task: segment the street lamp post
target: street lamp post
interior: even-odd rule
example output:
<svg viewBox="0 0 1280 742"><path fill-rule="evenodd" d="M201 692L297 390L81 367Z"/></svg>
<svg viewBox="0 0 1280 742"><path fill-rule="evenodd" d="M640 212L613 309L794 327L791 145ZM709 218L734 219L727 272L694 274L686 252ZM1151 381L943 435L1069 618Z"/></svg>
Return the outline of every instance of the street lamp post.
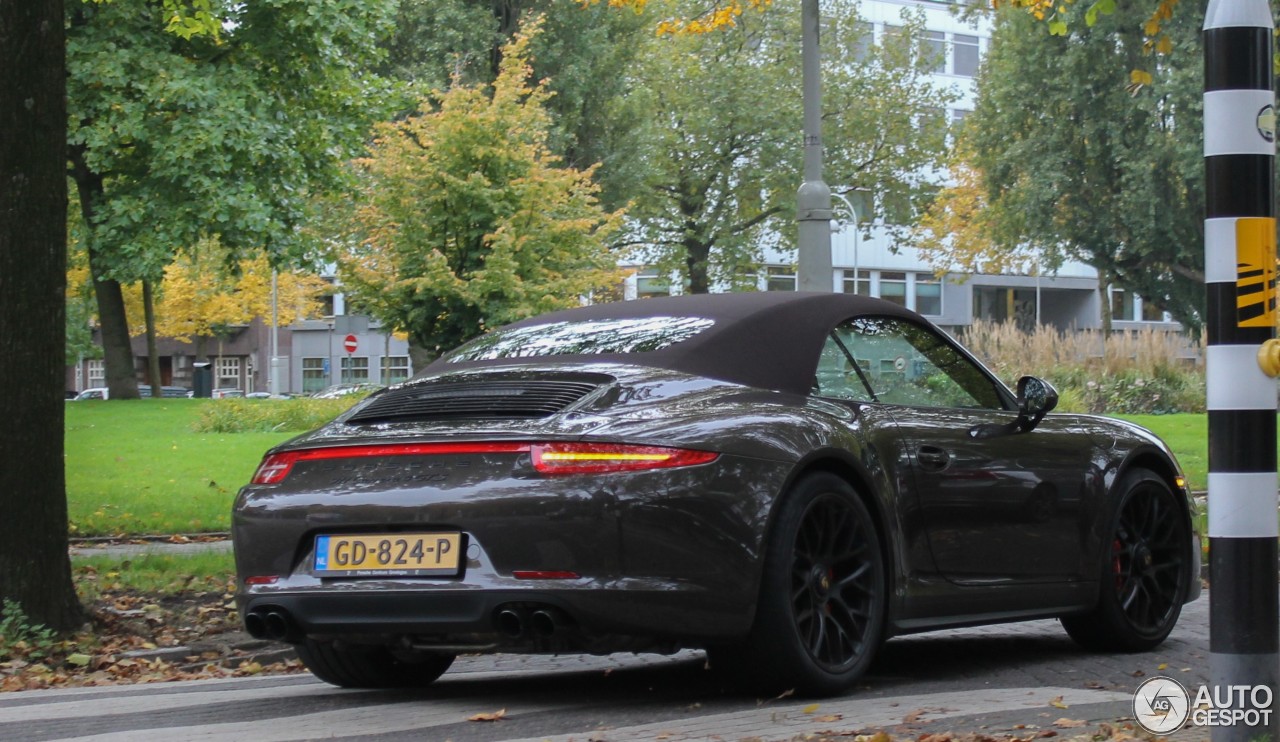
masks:
<svg viewBox="0 0 1280 742"><path fill-rule="evenodd" d="M837 192L832 192L832 196L839 199L847 208L851 216L850 221L852 225L853 245L853 255L854 295L859 294L859 236L858 232L859 216L856 208L847 197L842 194Z"/></svg>
<svg viewBox="0 0 1280 742"><path fill-rule="evenodd" d="M804 181L797 192L798 262L798 290L831 292L833 279L830 223L832 211L830 189L823 180L823 158L821 128L821 102L819 32L820 19L819 0L802 0L802 82L804 138Z"/></svg>
<svg viewBox="0 0 1280 742"><path fill-rule="evenodd" d="M281 394L280 373L279 342L278 334L279 320L278 304L279 279L277 270L272 270L271 297L270 357L268 383L268 391L271 396L277 396Z"/></svg>

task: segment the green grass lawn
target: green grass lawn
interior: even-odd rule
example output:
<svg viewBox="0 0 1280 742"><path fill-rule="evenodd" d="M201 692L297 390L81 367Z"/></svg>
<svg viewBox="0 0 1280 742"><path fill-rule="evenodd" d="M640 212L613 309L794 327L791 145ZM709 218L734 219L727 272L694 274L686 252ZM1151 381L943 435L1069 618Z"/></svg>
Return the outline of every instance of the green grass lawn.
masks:
<svg viewBox="0 0 1280 742"><path fill-rule="evenodd" d="M193 433L193 426L205 405L218 405L226 400L161 399L132 402L85 401L67 404L66 467L71 534L75 536L210 532L228 530L230 505L238 488L247 482L265 450L297 432ZM1207 488L1207 424L1205 414L1124 416L1156 432L1171 446L1183 467L1193 491ZM248 403L290 405L291 401Z"/></svg>
<svg viewBox="0 0 1280 742"><path fill-rule="evenodd" d="M1207 487L1207 414L1172 414L1168 415L1125 415L1116 417L1131 421L1143 426L1160 436L1174 452L1186 475L1189 488L1194 491L1204 491Z"/></svg>
<svg viewBox="0 0 1280 742"><path fill-rule="evenodd" d="M197 434L192 429L201 407L224 400L148 399L128 402L86 401L66 404L66 473L70 527L72 536L223 531L229 528L230 505L238 488L248 481L266 449L293 436L297 432L217 434Z"/></svg>
<svg viewBox="0 0 1280 742"><path fill-rule="evenodd" d="M95 599L101 591L129 590L143 593L167 595L189 590L230 590L235 576L234 560L231 551L212 551L188 554L146 553L134 556L72 556L72 567L80 599L87 601Z"/></svg>

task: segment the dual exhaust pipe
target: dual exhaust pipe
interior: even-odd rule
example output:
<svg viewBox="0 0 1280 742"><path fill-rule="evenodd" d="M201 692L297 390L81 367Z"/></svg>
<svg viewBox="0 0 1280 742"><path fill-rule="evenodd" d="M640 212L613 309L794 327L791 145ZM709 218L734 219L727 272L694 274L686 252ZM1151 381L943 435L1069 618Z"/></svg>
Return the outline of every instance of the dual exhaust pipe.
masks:
<svg viewBox="0 0 1280 742"><path fill-rule="evenodd" d="M496 617L497 627L502 634L515 640L530 635L544 639L553 637L568 626L568 618L558 609L549 607L530 610L520 607L508 607L500 610Z"/></svg>
<svg viewBox="0 0 1280 742"><path fill-rule="evenodd" d="M274 606L256 608L245 615L244 624L247 632L255 639L266 639L275 641L294 642L301 636L296 623L285 609Z"/></svg>
<svg viewBox="0 0 1280 742"><path fill-rule="evenodd" d="M508 638L519 639L531 636L540 639L549 639L564 631L570 624L568 617L559 608L545 607L531 609L521 606L508 606L499 610L495 619L497 630ZM296 622L286 609L278 606L262 606L249 611L244 618L245 630L254 638L295 643L301 639L302 634Z"/></svg>

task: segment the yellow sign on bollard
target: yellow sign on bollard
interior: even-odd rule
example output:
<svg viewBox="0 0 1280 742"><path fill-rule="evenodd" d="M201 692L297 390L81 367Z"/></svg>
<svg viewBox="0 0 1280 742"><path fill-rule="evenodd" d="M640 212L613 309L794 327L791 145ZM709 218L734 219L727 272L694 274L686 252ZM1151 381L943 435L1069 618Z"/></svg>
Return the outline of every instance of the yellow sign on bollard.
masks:
<svg viewBox="0 0 1280 742"><path fill-rule="evenodd" d="M1276 220L1272 218L1239 218L1236 223L1237 270L1236 293L1237 327L1274 327L1276 323L1277 299L1276 274Z"/></svg>

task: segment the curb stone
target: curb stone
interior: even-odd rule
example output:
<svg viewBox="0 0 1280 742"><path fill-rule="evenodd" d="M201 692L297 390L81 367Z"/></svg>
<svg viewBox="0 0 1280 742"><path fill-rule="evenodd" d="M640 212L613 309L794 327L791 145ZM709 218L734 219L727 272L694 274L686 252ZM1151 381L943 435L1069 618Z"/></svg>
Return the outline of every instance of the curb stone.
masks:
<svg viewBox="0 0 1280 742"><path fill-rule="evenodd" d="M250 638L245 634L230 634L227 641L208 640L190 645L142 650L133 650L121 653L121 657L151 662L159 660L186 670L197 670L210 664L233 669L245 664L255 662L265 665L297 659L297 652L288 644ZM218 657L210 659L201 658L207 653L219 653Z"/></svg>

